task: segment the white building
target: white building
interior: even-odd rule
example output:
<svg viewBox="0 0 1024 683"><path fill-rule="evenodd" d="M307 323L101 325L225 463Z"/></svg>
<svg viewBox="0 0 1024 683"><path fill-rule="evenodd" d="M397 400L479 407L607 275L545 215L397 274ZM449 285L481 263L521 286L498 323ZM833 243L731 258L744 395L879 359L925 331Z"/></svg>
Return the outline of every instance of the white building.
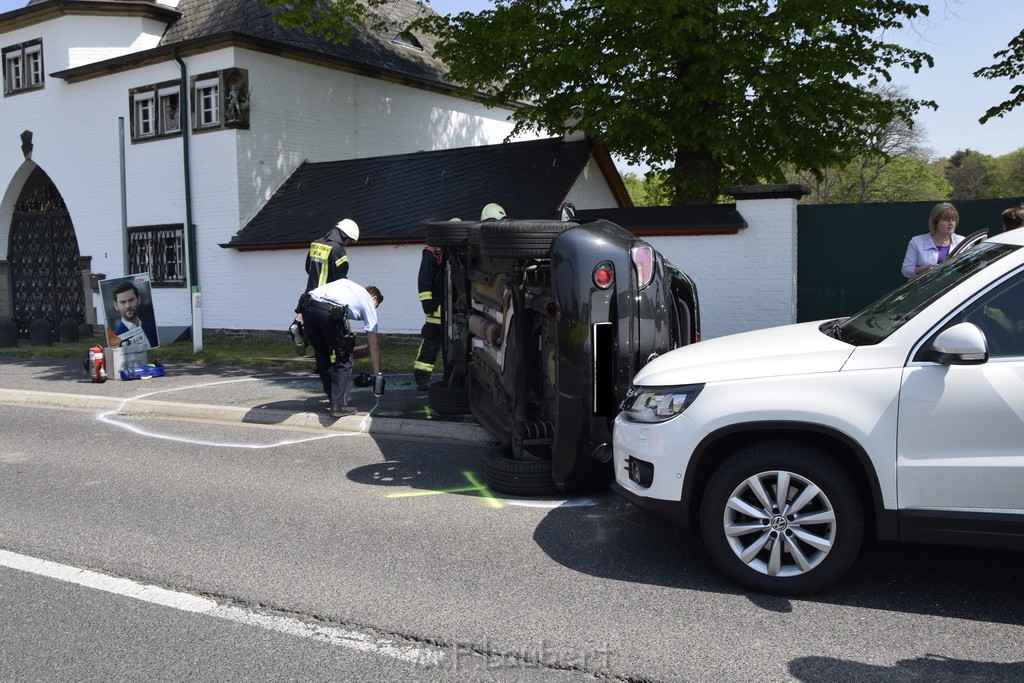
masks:
<svg viewBox="0 0 1024 683"><path fill-rule="evenodd" d="M327 200L341 212L313 223L300 216L278 215L278 239L258 244L246 240L247 227L302 164L313 169L318 164L488 146L497 154L520 143L500 144L512 130L508 110L490 109L457 94L444 79L444 66L429 56L430 40L404 30L422 6L409 0L393 0L382 11L395 28L392 34L357 31L348 47L317 41L301 31L277 27L269 10L254 0L33 0L24 8L0 15L4 92L0 105L0 319L13 318L22 330L35 318L104 323L105 309L94 282L139 272L151 274L153 307L165 342L196 322L205 330L284 329L304 285L304 248L343 216L356 219L364 237L350 252L352 279L382 287L387 301L381 312L382 332L413 333L422 322L415 281L423 221L469 212L491 200L510 205L529 197L498 177L477 188L488 196L462 194L454 181L428 214L415 217L355 198L353 189L325 186L307 194L310 202ZM555 194L581 208L629 206L621 181L603 150L589 141L564 142L579 164ZM416 187L428 178L389 178L390 187ZM549 167L566 152L544 147ZM408 195L392 191L396 207ZM542 209L553 217L558 201ZM587 145L585 158L577 158L580 144ZM364 188L379 179L366 176Z"/></svg>

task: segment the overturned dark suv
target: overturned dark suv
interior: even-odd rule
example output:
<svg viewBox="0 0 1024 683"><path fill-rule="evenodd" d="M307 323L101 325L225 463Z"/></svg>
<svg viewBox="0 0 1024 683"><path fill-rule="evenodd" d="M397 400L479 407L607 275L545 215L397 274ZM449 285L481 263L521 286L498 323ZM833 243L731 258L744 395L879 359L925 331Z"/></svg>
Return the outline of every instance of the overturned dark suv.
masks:
<svg viewBox="0 0 1024 683"><path fill-rule="evenodd" d="M446 249L446 298L443 308L445 377L430 387L430 406L445 412L470 411L499 444L487 458L487 484L495 490L518 495L537 495L559 491L578 491L611 479L611 424L636 372L654 357L699 339L698 297L693 281L644 241L607 220L579 221L566 211L567 220L502 220L479 222L436 222L427 224L426 243Z"/></svg>

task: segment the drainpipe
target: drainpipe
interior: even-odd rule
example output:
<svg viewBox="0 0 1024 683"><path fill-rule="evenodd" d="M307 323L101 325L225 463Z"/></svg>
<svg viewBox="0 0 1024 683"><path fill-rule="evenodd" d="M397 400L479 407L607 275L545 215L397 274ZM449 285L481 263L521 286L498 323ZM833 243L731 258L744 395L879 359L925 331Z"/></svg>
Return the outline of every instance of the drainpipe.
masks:
<svg viewBox="0 0 1024 683"><path fill-rule="evenodd" d="M119 139L120 206L121 212L122 234L122 242L123 246L122 253L122 264L123 272L127 274L129 265L129 240L127 214L126 185L125 129L124 124L124 117L118 117Z"/></svg>
<svg viewBox="0 0 1024 683"><path fill-rule="evenodd" d="M187 70L176 46L173 51L173 57L180 67L181 78L179 88L179 115L182 132L185 212L185 227L188 273L188 283L191 295L193 353L202 352L203 344L202 304L201 289L198 279L196 240L195 227L192 220L192 204L190 180L190 150L189 146L190 130L189 114L190 110L188 94Z"/></svg>

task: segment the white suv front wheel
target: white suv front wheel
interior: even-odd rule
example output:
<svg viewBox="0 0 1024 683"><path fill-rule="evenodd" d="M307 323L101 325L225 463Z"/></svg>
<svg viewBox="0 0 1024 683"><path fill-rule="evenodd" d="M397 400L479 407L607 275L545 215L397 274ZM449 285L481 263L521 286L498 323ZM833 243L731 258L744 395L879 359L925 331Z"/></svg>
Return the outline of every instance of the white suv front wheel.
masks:
<svg viewBox="0 0 1024 683"><path fill-rule="evenodd" d="M845 573L857 555L864 532L864 512L855 484L845 470L823 450L798 440L778 439L749 444L738 449L722 462L709 481L701 504L700 523L705 544L712 559L726 575L742 585L761 592L794 595L820 590L833 583Z"/></svg>

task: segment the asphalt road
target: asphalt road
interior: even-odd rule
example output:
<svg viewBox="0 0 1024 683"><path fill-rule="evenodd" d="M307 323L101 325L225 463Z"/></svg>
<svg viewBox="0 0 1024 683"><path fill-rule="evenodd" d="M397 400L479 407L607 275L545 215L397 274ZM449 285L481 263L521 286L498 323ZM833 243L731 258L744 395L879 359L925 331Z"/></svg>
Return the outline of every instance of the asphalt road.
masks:
<svg viewBox="0 0 1024 683"><path fill-rule="evenodd" d="M484 445L136 416L107 416L85 411L0 405L0 600L0 678L19 680L212 680L781 681L1024 680L1024 588L1020 553L919 546L868 547L843 582L830 592L798 600L756 595L739 590L718 576L695 539L647 516L609 492L564 499L508 499L481 486Z"/></svg>

